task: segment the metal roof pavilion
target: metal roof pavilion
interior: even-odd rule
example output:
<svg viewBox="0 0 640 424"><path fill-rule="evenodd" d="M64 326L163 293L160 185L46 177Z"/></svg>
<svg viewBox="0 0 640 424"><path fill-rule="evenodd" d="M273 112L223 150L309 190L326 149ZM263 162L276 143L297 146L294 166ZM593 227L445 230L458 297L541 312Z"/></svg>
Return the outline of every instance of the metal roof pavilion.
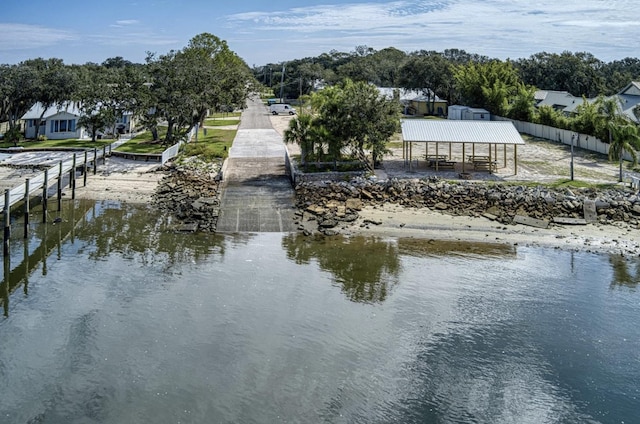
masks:
<svg viewBox="0 0 640 424"><path fill-rule="evenodd" d="M412 168L412 143L424 143L426 147L424 157L437 171L441 167L457 169L459 164L464 174L466 165L473 165L474 169L484 169L491 172L498 169L498 158L497 145L503 145L504 167L507 167L506 149L508 145L513 146L514 162L514 171L517 175L517 145L525 145L524 141L511 121L438 120L406 119L401 122L403 142L403 157L409 160L404 162ZM462 155L457 155L456 161L451 157L452 153L451 144L462 144ZM486 145L488 149L488 155L476 155L476 145ZM441 143L449 144L449 155L441 155L438 148ZM465 155L465 147L467 143L471 145L472 151L471 155ZM429 143L435 143L435 155L429 153Z"/></svg>
<svg viewBox="0 0 640 424"><path fill-rule="evenodd" d="M402 134L404 142L434 142L457 143L506 144L526 144L515 127L510 121L481 121L459 120L434 120L413 119L402 121Z"/></svg>

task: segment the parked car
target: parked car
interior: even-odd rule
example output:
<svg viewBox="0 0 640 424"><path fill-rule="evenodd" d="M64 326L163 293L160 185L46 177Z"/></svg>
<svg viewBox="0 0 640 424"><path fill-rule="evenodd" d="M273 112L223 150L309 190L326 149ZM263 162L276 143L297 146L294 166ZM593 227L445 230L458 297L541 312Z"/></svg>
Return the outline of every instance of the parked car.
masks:
<svg viewBox="0 0 640 424"><path fill-rule="evenodd" d="M278 103L279 104L274 104L270 105L270 110L273 115L277 115L281 113L287 113L290 115L294 115L296 114L296 110L291 105Z"/></svg>

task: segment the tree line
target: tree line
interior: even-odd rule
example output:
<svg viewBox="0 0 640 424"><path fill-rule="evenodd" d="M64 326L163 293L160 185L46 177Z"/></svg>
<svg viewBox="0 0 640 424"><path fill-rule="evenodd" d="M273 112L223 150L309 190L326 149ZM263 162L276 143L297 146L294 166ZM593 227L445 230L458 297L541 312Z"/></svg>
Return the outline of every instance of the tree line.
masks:
<svg viewBox="0 0 640 424"><path fill-rule="evenodd" d="M493 114L519 120L543 124L591 135L612 144L612 157L616 159L625 151L629 151L635 159L633 148L640 149L640 139L637 124L622 115L616 99L607 97L618 92L631 81L640 79L640 59L627 58L606 63L585 52L537 53L525 59L502 60L465 52L464 50L450 49L440 52L423 50L407 53L392 47L377 51L366 46L358 46L350 54L333 51L321 55L253 68L255 79L287 98L297 98L312 93L319 82L333 87L340 81L364 82L383 87L392 87L418 91L426 96L432 114L437 96L451 103L484 108ZM536 107L535 93L537 89L564 91L584 99L571 117L550 106ZM640 121L640 109L636 108L636 116Z"/></svg>
<svg viewBox="0 0 640 424"><path fill-rule="evenodd" d="M312 92L316 81L322 80L331 85L348 78L354 81L365 81L381 87L394 87L428 89L452 104L460 103L464 94L457 89L455 79L456 68L472 64L480 65L494 62L510 64L522 84L545 90L566 91L575 96L591 98L601 95L608 96L617 92L631 81L640 79L640 59L630 57L609 62L601 61L588 52L536 53L527 58L501 60L456 49L447 49L443 51L421 50L407 53L393 47L378 50L362 45L349 52L341 52L334 50L317 56L252 67L255 78L265 86L273 88L276 95L280 92L283 68L284 72L283 92L286 98L295 98Z"/></svg>
<svg viewBox="0 0 640 424"><path fill-rule="evenodd" d="M209 33L202 33L192 38L183 49L160 55L148 53L144 64L136 64L119 57L110 58L99 64L68 65L58 58L47 59L39 58L27 60L14 65L0 64L0 122L9 122L9 129L5 134L5 139L20 138L19 120L34 104L39 103L43 106L43 114L46 109L53 106L61 107L70 102L78 107L81 115L78 124L87 128L95 141L97 132L114 125L118 116L128 112L140 117L142 126L153 133L155 141L159 139L158 125L167 127L161 142L171 144L185 136L194 126L202 123L208 111L215 111L243 105L254 82L250 67L230 49L226 42ZM36 132L41 127L36 121Z"/></svg>

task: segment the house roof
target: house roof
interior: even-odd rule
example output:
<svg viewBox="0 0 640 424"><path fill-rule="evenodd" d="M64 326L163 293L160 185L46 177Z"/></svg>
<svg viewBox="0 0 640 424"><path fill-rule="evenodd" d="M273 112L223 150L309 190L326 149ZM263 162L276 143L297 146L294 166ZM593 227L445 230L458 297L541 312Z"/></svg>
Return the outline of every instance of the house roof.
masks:
<svg viewBox="0 0 640 424"><path fill-rule="evenodd" d="M20 118L24 120L33 119L38 119L42 116L42 119L46 119L57 114L61 112L66 112L78 116L82 115L79 110L73 102L67 102L61 105L55 105L46 109L44 115L42 115L43 110L43 105L38 102L32 106L30 110Z"/></svg>
<svg viewBox="0 0 640 424"><path fill-rule="evenodd" d="M557 109L562 109L573 106L578 105L583 103L582 98L571 95L568 91L553 91L545 90L543 91L538 91L534 97L538 100L537 106L546 105L551 106Z"/></svg>
<svg viewBox="0 0 640 424"><path fill-rule="evenodd" d="M633 81L630 83L618 93L619 95L636 96L640 96L640 82Z"/></svg>
<svg viewBox="0 0 640 424"><path fill-rule="evenodd" d="M519 145L526 144L513 124L508 121L486 121L452 120L433 120L411 119L402 121L402 134L404 142L437 142L491 144L501 144Z"/></svg>

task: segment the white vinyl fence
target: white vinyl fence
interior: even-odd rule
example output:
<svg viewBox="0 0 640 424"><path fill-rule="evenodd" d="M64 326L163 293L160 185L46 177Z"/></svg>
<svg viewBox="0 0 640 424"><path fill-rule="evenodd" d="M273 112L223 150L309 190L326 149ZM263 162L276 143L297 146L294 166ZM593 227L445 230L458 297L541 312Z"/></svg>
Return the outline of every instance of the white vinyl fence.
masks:
<svg viewBox="0 0 640 424"><path fill-rule="evenodd" d="M492 117L497 121L511 121L519 132L537 137L562 143L570 146L573 140L573 146L586 150L608 155L609 151L609 144L603 142L599 139L593 136L584 134L579 134L573 131L561 129L549 126L522 121L513 120L497 116ZM632 160L631 156L626 151L623 158L628 161Z"/></svg>

